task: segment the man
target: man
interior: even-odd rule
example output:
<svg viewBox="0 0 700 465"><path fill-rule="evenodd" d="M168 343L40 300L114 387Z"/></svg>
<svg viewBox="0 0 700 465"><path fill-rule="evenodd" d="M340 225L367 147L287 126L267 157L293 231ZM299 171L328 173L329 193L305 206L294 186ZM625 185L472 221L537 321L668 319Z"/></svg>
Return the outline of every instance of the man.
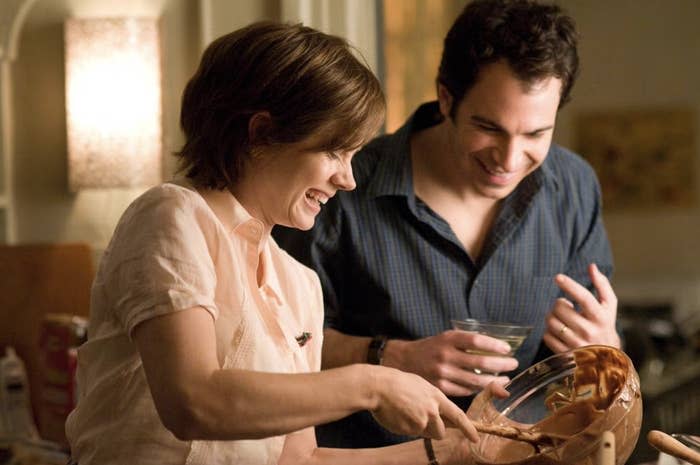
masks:
<svg viewBox="0 0 700 465"><path fill-rule="evenodd" d="M327 326L323 351L323 368L363 362L379 363L422 375L449 395L459 397L466 408L470 396L491 382L506 383L507 377L486 374L524 369L547 354L594 343L620 346L615 326L617 300L608 280L612 272L612 257L601 217L600 189L593 170L578 155L551 143L558 109L567 102L578 71L577 37L573 20L556 7L527 0L476 0L467 5L446 36L437 82L438 101L422 105L397 133L376 139L355 156L353 163L357 189L331 198L308 235L277 231L279 243L318 272L324 287ZM405 440L381 429L368 414L361 413L316 430L321 444L338 447L371 447ZM468 354L466 349L507 354L507 344L492 338L451 330L450 320L467 318L534 325L533 332L514 357Z"/></svg>

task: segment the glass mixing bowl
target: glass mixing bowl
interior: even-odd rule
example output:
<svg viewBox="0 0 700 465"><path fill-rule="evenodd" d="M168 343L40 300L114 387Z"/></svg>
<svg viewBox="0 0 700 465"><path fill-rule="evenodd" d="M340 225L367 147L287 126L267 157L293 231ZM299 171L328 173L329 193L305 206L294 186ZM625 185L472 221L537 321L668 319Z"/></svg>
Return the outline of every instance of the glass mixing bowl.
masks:
<svg viewBox="0 0 700 465"><path fill-rule="evenodd" d="M628 459L638 440L642 416L642 401L638 375L630 359L620 350L606 346L588 346L552 356L526 369L505 385L511 396L505 399L495 398L487 388L476 396L467 413L472 420L487 424L515 427L526 431L550 433L567 436L553 444L536 447L528 443L481 433L479 442L471 445L473 457L477 464L503 465L508 464L594 465L601 434L607 430L615 434L616 464L621 465Z"/></svg>

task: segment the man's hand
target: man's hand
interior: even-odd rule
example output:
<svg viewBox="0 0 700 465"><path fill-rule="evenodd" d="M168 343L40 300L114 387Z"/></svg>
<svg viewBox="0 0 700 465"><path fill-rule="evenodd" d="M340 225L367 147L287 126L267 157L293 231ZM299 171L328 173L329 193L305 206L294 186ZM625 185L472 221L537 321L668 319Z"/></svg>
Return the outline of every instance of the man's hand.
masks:
<svg viewBox="0 0 700 465"><path fill-rule="evenodd" d="M510 381L508 377L491 375L486 373L502 373L514 370L518 364L516 359L506 355L511 350L507 343L484 335L462 331L450 330L434 336L414 341L389 340L384 351L383 365L420 375L449 396L467 396L476 393L492 382L504 384ZM483 355L484 351L504 355ZM482 352L482 354L467 353L467 350ZM478 375L474 370L482 372Z"/></svg>
<svg viewBox="0 0 700 465"><path fill-rule="evenodd" d="M615 326L617 311L617 298L607 277L601 273L595 264L591 264L588 269L597 297L586 288L567 276L560 274L555 277L555 283L572 299L558 298L546 319L547 330L543 337L544 342L553 352L557 353L592 344L601 344L620 348L621 342ZM580 313L575 310L573 301L577 303Z"/></svg>

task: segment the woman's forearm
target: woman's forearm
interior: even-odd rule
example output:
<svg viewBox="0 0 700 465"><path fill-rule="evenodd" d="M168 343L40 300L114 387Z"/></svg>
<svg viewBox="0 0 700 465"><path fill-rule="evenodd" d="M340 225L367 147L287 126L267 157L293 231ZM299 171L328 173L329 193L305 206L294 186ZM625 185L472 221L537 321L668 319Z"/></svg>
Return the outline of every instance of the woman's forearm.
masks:
<svg viewBox="0 0 700 465"><path fill-rule="evenodd" d="M339 419L357 411L374 409L377 402L376 390L372 386L375 368L368 365L352 365L342 368L307 374L283 374L231 369L216 370L207 382L192 391L187 421L192 425L192 431L186 434L191 439L253 439L288 433L307 427Z"/></svg>
<svg viewBox="0 0 700 465"><path fill-rule="evenodd" d="M165 427L181 440L223 440L254 439L284 434L338 419L360 410L370 410L384 427L398 434L440 437L445 423L459 426L466 435L476 437L476 432L463 412L436 388L419 376L383 366L356 364L314 373L288 374L221 368L217 355L214 330L210 315L203 309L195 307L174 314L148 320L135 328L134 333L151 393L158 413Z"/></svg>

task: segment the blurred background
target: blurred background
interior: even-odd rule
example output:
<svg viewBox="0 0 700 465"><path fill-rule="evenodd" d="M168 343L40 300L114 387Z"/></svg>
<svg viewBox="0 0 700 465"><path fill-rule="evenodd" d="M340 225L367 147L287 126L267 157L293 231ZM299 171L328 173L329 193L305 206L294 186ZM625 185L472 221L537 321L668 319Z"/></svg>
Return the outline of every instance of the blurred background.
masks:
<svg viewBox="0 0 700 465"><path fill-rule="evenodd" d="M434 81L444 34L466 2L453 0L122 0L0 0L0 248L0 348L11 344L27 363L35 416L41 408L42 362L39 340L48 314L60 313L86 317L90 280L117 221L127 204L149 186L173 176L173 153L183 142L178 124L180 95L205 46L215 37L259 19L298 21L345 37L357 47L384 84L389 106L385 130L395 131L421 102L435 99ZM613 248L616 267L613 283L620 300L620 316L626 335L628 351L642 377L645 405L645 428L654 427L670 432L700 433L700 289L700 146L698 141L700 98L700 3L696 0L557 0L577 21L580 34L581 75L573 91L573 99L560 113L554 140L584 155L595 167L603 187L605 206L604 218ZM117 161L120 152L130 152L140 146L108 138L107 173L103 178L75 184L78 168L68 165L83 147L93 157L94 142L75 142L70 134L76 128L67 105L69 66L65 32L67 19L154 18L157 36L158 101L155 167L156 176L138 180L144 169L132 161ZM92 121L93 132L100 132L117 110L115 100L104 100L102 117ZM647 460L654 454L641 443L629 464ZM127 181L104 182L111 174L123 174ZM110 51L102 51L99 59L109 60ZM111 94L103 89L89 99ZM116 93L122 80L109 84ZM132 116L128 106L123 120Z"/></svg>

